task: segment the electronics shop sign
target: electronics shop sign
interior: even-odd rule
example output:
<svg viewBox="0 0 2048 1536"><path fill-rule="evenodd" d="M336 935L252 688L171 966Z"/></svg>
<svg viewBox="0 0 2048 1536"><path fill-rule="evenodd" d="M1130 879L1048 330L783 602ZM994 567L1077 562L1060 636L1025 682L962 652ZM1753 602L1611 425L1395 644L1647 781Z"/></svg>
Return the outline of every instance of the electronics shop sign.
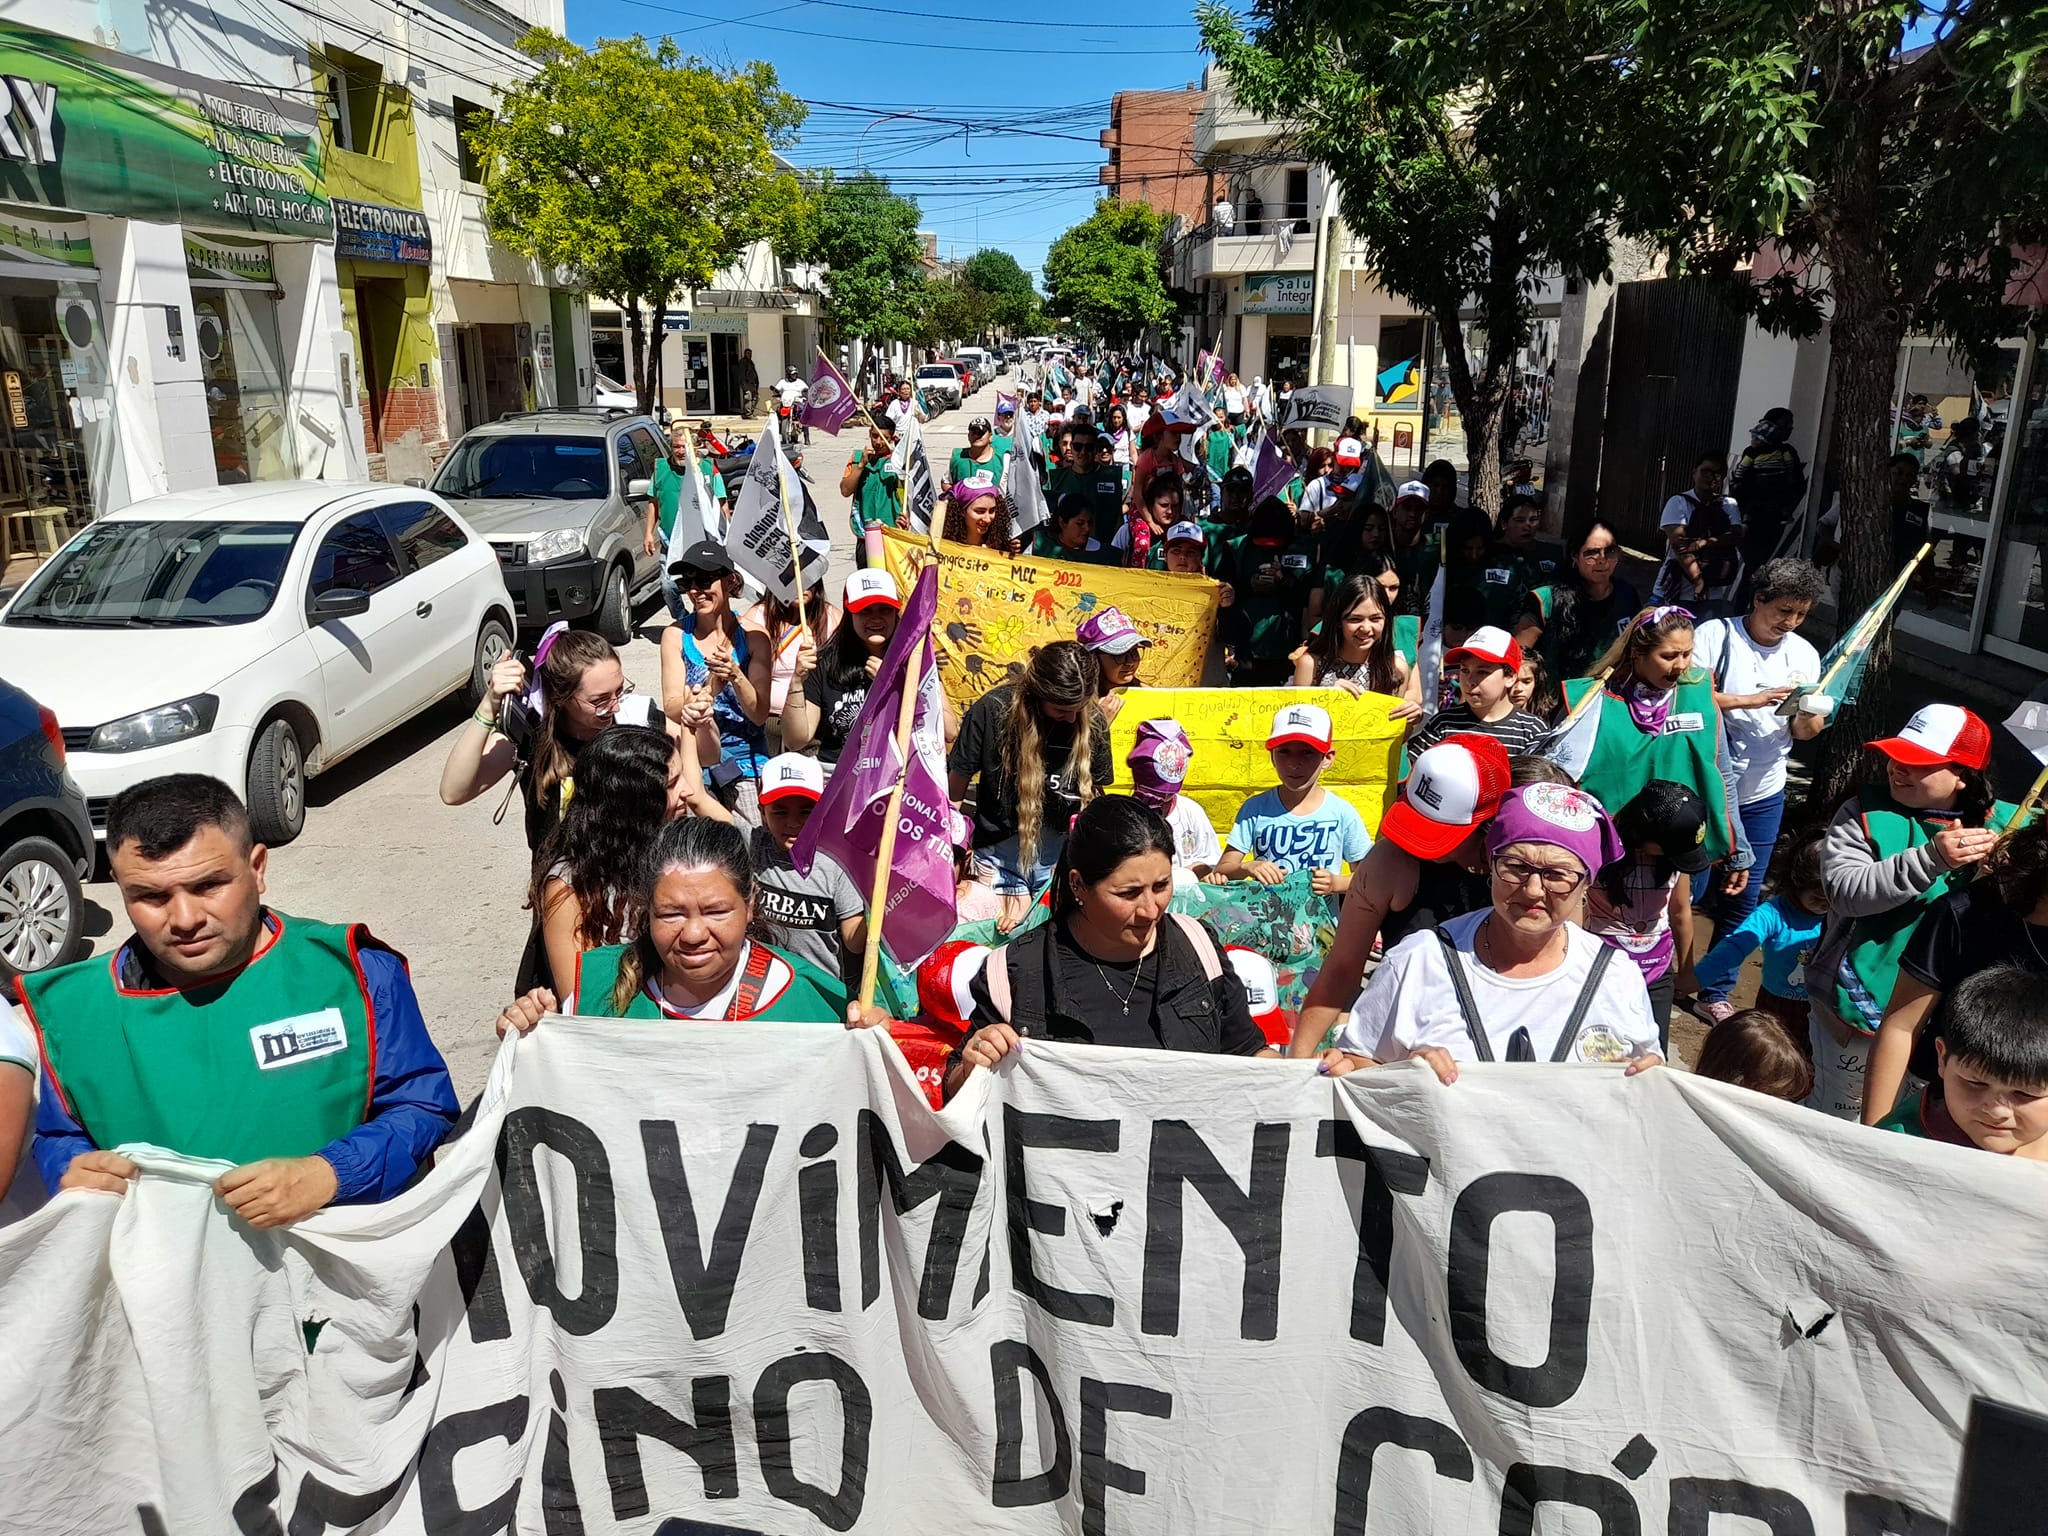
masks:
<svg viewBox="0 0 2048 1536"><path fill-rule="evenodd" d="M432 248L429 227L422 211L335 198L332 202L337 258L401 264L431 265Z"/></svg>

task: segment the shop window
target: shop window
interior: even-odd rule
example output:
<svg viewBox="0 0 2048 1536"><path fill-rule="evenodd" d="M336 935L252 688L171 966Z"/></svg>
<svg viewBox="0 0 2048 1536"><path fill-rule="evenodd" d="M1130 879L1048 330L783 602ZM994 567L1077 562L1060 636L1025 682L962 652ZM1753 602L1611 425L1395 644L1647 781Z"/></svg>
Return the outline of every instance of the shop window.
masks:
<svg viewBox="0 0 2048 1536"><path fill-rule="evenodd" d="M2024 397L2016 402L1998 432L2000 448L2012 456L2001 534L1998 577L1992 593L1988 619L1988 633L2037 653L2048 653L2048 507L2048 348L2035 342Z"/></svg>
<svg viewBox="0 0 2048 1536"><path fill-rule="evenodd" d="M362 512L346 518L327 535L314 558L308 601L334 590L356 590L371 594L400 579L397 557L374 512Z"/></svg>
<svg viewBox="0 0 2048 1536"><path fill-rule="evenodd" d="M1422 386L1426 320L1419 316L1382 317L1378 334L1377 371L1374 383L1374 404L1376 409L1412 411L1421 409L1423 402Z"/></svg>
<svg viewBox="0 0 2048 1536"><path fill-rule="evenodd" d="M382 70L374 61L329 48L316 58L316 69L322 72L323 108L336 146L353 153L375 154L376 129L382 83Z"/></svg>
<svg viewBox="0 0 2048 1536"><path fill-rule="evenodd" d="M420 570L464 548L468 542L462 530L447 513L429 503L388 504L377 509L383 527L411 570Z"/></svg>
<svg viewBox="0 0 2048 1536"><path fill-rule="evenodd" d="M1285 170L1283 219L1291 222L1296 233L1308 232L1309 205L1309 175L1307 166L1291 166Z"/></svg>
<svg viewBox="0 0 2048 1536"><path fill-rule="evenodd" d="M276 297L259 289L195 284L192 290L196 332L218 483L223 485L296 478L299 468L286 384L288 372L280 341Z"/></svg>
<svg viewBox="0 0 2048 1536"><path fill-rule="evenodd" d="M479 129L493 121L495 116L493 109L456 97L453 102L460 179L464 182L482 184L487 180L488 165L479 148Z"/></svg>
<svg viewBox="0 0 2048 1536"><path fill-rule="evenodd" d="M88 284L0 277L0 553L17 547L51 550L88 518L109 489L101 482L114 458L110 380L100 324L97 290Z"/></svg>

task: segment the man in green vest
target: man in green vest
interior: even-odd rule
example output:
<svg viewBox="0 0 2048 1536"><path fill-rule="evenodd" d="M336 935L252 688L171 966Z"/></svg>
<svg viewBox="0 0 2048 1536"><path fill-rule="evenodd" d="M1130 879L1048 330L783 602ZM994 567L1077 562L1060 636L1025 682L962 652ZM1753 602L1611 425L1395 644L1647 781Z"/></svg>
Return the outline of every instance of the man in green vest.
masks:
<svg viewBox="0 0 2048 1536"><path fill-rule="evenodd" d="M121 1194L139 1168L114 1148L138 1143L236 1165L216 1180L215 1193L252 1228L289 1225L332 1203L379 1202L402 1189L432 1154L460 1112L444 1062L426 1030L403 960L357 925L330 925L270 912L263 905L268 850L253 842L247 809L227 786L205 775L179 774L148 781L117 794L108 810L107 856L136 937L112 954L21 978L22 997L41 1042L43 1080L33 1151L51 1192L85 1189Z"/></svg>

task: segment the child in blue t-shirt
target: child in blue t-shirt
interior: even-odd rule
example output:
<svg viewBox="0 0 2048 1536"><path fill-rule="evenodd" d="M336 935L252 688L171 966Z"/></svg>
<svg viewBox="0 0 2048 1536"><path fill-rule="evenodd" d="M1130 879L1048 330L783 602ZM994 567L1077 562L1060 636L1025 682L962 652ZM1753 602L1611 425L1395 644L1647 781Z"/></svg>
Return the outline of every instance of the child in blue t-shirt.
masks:
<svg viewBox="0 0 2048 1536"><path fill-rule="evenodd" d="M1345 799L1322 788L1320 778L1333 758L1329 712L1314 705L1291 704L1276 712L1267 744L1279 785L1249 798L1239 810L1215 874L1226 879L1247 878L1274 885L1295 873L1310 871L1315 892L1339 898L1350 888L1350 870L1363 860L1372 843L1359 814Z"/></svg>
<svg viewBox="0 0 2048 1536"><path fill-rule="evenodd" d="M1694 968L1700 992L1696 1011L1717 1024L1734 1014L1728 996L1749 953L1761 947L1764 959L1757 1007L1794 1026L1796 1039L1809 1011L1803 963L1819 941L1828 906L1821 876L1822 836L1816 832L1797 844L1789 857L1773 870L1775 894L1718 940Z"/></svg>

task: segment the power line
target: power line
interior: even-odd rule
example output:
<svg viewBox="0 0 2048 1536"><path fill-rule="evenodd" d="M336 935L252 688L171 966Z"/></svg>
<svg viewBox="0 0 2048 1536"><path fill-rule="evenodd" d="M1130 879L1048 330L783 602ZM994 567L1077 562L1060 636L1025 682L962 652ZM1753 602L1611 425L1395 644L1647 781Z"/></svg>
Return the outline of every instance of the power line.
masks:
<svg viewBox="0 0 2048 1536"><path fill-rule="evenodd" d="M1028 24L1033 31L1055 28L1092 30L1164 30L1179 31L1197 27L1197 23L1190 21L1170 23L1064 22L1033 18ZM1018 24L1016 17L939 13L921 10L914 14L919 21L996 24L1014 27ZM894 7L853 3L855 0L800 0L798 3L886 15L902 20L906 13Z"/></svg>
<svg viewBox="0 0 2048 1536"><path fill-rule="evenodd" d="M959 44L906 41L896 37L875 37L805 31L805 36L821 40L933 51L967 52L982 55L1070 57L1071 48L1000 48L968 43ZM639 0L638 8L682 16L708 24L695 30L706 30L715 25L748 24L756 18L719 17L654 3L650 0ZM1118 49L1123 56L1183 57L1198 51L1192 47L1177 49Z"/></svg>

